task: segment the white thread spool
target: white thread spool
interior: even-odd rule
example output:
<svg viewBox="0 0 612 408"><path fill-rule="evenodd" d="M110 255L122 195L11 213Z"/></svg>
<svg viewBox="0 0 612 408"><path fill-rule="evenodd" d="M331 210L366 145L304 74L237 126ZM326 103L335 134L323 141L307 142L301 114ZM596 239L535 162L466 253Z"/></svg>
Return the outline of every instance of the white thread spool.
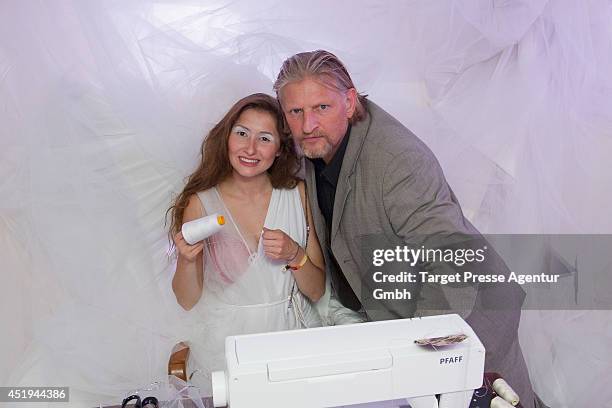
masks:
<svg viewBox="0 0 612 408"><path fill-rule="evenodd" d="M510 386L504 379L498 377L492 384L492 388L498 395L500 397L511 404L511 406L516 406L519 402L519 396Z"/></svg>
<svg viewBox="0 0 612 408"><path fill-rule="evenodd" d="M503 399L499 396L497 396L491 400L490 408L509 408L514 406L507 401Z"/></svg>
<svg viewBox="0 0 612 408"><path fill-rule="evenodd" d="M213 401L214 407L226 407L229 401L228 396L228 390L227 379L226 375L224 371L213 371L211 374Z"/></svg>
<svg viewBox="0 0 612 408"><path fill-rule="evenodd" d="M183 224L181 230L184 238L186 242L192 245L212 235L220 230L225 223L224 215L212 214Z"/></svg>

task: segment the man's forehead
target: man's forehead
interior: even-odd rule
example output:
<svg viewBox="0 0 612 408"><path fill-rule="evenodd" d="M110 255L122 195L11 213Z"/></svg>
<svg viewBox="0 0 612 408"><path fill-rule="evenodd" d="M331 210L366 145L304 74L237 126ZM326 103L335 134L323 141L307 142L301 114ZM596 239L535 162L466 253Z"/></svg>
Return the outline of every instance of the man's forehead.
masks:
<svg viewBox="0 0 612 408"><path fill-rule="evenodd" d="M339 96L343 93L335 86L335 84L332 79L328 78L325 76L321 76L317 77L308 77L298 81L290 82L280 89L279 95L282 102L296 102L305 98L322 98L326 97L331 98Z"/></svg>

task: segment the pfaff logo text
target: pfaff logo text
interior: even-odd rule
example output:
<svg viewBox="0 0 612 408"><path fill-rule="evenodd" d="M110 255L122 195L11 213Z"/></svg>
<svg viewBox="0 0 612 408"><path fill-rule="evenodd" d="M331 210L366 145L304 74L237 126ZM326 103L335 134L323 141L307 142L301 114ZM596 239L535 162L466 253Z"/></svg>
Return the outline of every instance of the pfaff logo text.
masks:
<svg viewBox="0 0 612 408"><path fill-rule="evenodd" d="M462 361L462 356L458 355L460 356L456 356L440 358L440 364L449 364L458 363Z"/></svg>

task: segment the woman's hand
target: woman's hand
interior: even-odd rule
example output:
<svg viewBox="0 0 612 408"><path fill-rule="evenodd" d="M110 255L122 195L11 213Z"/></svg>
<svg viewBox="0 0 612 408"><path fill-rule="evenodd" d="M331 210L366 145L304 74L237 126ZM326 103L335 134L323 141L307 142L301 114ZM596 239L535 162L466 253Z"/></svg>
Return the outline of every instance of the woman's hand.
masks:
<svg viewBox="0 0 612 408"><path fill-rule="evenodd" d="M179 253L179 256L183 258L186 261L194 263L199 253L202 252L204 245L203 241L197 243L193 245L188 244L185 240L181 232L180 231L174 235L174 242Z"/></svg>
<svg viewBox="0 0 612 408"><path fill-rule="evenodd" d="M263 239L263 247L265 255L273 259L282 260L289 263L297 257L299 250L299 245L284 232L281 230L271 230L264 227L261 239Z"/></svg>

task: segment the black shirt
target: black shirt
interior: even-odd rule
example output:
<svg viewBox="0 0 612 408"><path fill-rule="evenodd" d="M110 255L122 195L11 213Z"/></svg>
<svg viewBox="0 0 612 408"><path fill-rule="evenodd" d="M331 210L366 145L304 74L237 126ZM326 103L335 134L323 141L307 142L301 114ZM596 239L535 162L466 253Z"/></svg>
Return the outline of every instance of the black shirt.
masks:
<svg viewBox="0 0 612 408"><path fill-rule="evenodd" d="M331 229L333 217L333 209L338 181L351 129L350 124L338 149L328 164L322 159L311 159L314 166L317 189L317 195L319 207L325 220L328 240L331 239ZM360 310L361 304L348 283L331 249L330 241L323 244L332 262L329 266L331 274L331 282L338 298L343 305L353 310Z"/></svg>
<svg viewBox="0 0 612 408"><path fill-rule="evenodd" d="M319 206L326 223L328 236L331 236L331 228L333 216L333 209L337 185L343 161L344 156L348 143L351 127L349 126L338 149L329 164L326 164L324 160L319 158L310 160L314 163L317 191L317 195Z"/></svg>

